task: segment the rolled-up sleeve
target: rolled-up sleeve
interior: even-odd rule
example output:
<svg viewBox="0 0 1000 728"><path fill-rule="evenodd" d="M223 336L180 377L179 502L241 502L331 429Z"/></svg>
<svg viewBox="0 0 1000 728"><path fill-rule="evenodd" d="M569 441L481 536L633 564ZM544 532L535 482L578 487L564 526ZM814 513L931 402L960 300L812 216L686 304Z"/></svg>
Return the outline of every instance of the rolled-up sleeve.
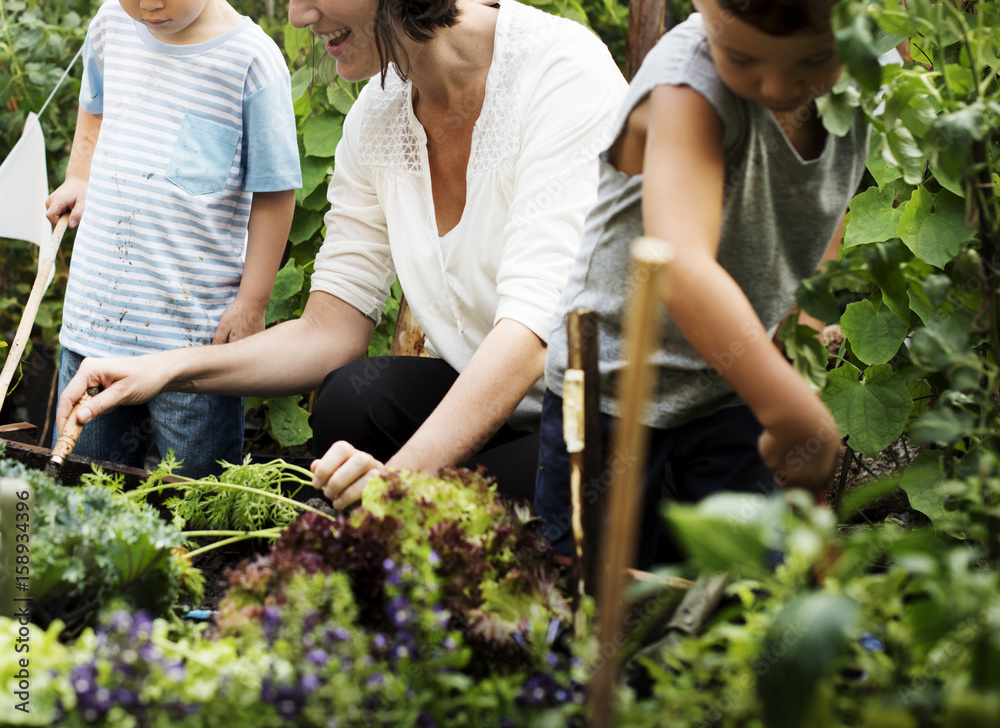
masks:
<svg viewBox="0 0 1000 728"><path fill-rule="evenodd" d="M604 45L594 37L593 42L547 49L525 84L521 98L525 108L521 130L521 152L515 164L514 184L508 221L504 229L502 257L497 277L498 304L495 321L506 318L518 321L547 343L553 314L579 247L585 218L597 195L598 155L610 142L610 133L627 86Z"/></svg>
<svg viewBox="0 0 1000 728"><path fill-rule="evenodd" d="M334 171L328 190L330 209L325 216L326 232L325 239L315 260L315 268L311 282L311 291L323 291L342 299L378 324L395 275L390 250L385 216L374 186L357 163L351 140L358 139L364 110L364 103L356 103L345 120L344 133L336 149Z"/></svg>

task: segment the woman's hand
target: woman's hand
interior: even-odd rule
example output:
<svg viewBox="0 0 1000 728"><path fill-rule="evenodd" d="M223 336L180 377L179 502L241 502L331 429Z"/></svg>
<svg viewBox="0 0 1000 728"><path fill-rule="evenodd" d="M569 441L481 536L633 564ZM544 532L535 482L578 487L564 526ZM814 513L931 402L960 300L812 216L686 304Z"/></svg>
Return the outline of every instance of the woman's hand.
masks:
<svg viewBox="0 0 1000 728"><path fill-rule="evenodd" d="M121 405L138 404L147 401L162 391L167 379L158 365L156 355L138 358L84 359L77 373L68 384L60 396L56 418L56 427L58 432L62 431L74 406L88 388L96 386L104 389L80 407L76 414L77 422L84 423Z"/></svg>
<svg viewBox="0 0 1000 728"><path fill-rule="evenodd" d="M322 458L313 461L309 469L313 472L313 486L323 492L337 510L342 509L360 499L368 481L379 473L385 466L369 454L358 449L343 440L333 444Z"/></svg>

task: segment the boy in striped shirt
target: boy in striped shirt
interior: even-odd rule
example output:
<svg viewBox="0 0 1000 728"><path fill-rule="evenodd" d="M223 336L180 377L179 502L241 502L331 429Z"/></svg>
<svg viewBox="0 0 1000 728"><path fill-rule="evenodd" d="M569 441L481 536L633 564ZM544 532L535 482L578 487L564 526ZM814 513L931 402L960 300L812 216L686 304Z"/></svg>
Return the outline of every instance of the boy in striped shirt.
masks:
<svg viewBox="0 0 1000 728"><path fill-rule="evenodd" d="M226 344L264 329L264 314L287 238L294 208L294 191L301 183L287 64L272 40L250 19L240 15L224 0L123 0L103 4L88 29L77 127L65 181L46 201L50 221L68 210L71 226L79 225L72 257L60 335L60 392L86 357L136 355L180 347ZM144 405L122 407L85 428L75 449L76 454L140 468L153 441L162 455L172 448L183 463L182 474L196 478L221 471L218 460L237 462L242 458L243 406L241 397L164 393Z"/></svg>

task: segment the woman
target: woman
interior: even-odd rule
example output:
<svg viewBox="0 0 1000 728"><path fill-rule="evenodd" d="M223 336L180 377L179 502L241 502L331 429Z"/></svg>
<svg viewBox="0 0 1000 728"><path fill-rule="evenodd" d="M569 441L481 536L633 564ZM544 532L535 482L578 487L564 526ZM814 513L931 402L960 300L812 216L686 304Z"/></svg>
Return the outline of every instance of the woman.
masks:
<svg viewBox="0 0 1000 728"><path fill-rule="evenodd" d="M311 294L301 317L233 344L186 349L132 359L86 360L60 400L59 428L86 387L100 384L105 390L78 409L83 423L116 405L143 402L163 390L267 396L299 393L321 386L312 421L316 451L326 453L313 463L314 483L339 509L359 498L368 479L383 467L433 471L449 465L484 464L513 497L530 498L534 476L545 351L551 316L579 244L584 216L596 196L598 152L627 86L602 43L581 26L509 0L490 5L464 0L291 0L290 21L325 38L339 75L353 82L373 77L346 118L330 188L326 239L315 263ZM432 359L362 360L396 275L425 334Z"/></svg>

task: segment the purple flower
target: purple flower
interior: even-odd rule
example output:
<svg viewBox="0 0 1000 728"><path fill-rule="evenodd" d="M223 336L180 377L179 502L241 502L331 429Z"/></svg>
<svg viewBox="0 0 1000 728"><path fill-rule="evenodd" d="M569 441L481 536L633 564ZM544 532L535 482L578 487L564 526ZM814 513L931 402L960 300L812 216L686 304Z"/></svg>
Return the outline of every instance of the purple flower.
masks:
<svg viewBox="0 0 1000 728"><path fill-rule="evenodd" d="M279 608L275 606L269 606L264 609L262 619L262 628L268 641L273 643L277 635L281 620L281 613Z"/></svg>
<svg viewBox="0 0 1000 728"><path fill-rule="evenodd" d="M536 672L529 677L525 682L517 699L520 702L535 705L543 705L549 702L559 688L554 679L546 673Z"/></svg>
<svg viewBox="0 0 1000 728"><path fill-rule="evenodd" d="M397 628L406 626L410 623L412 616L412 611L408 600L403 597L398 597L390 601L388 608L388 615L391 621Z"/></svg>
<svg viewBox="0 0 1000 728"><path fill-rule="evenodd" d="M374 646L380 650L384 650L388 643L386 636L378 632L373 639Z"/></svg>
<svg viewBox="0 0 1000 728"><path fill-rule="evenodd" d="M321 685L321 680L315 673L305 673L300 680L300 687L303 693L307 694L311 693Z"/></svg>
<svg viewBox="0 0 1000 728"><path fill-rule="evenodd" d="M417 719L416 724L417 728L436 728L436 724L432 718L425 712L421 712Z"/></svg>
<svg viewBox="0 0 1000 728"><path fill-rule="evenodd" d="M382 563L383 569L388 572L393 571L395 567L394 561L390 558L386 558Z"/></svg>
<svg viewBox="0 0 1000 728"><path fill-rule="evenodd" d="M559 663L559 657L555 653L550 651L546 654L545 659L548 665L553 668L557 667Z"/></svg>
<svg viewBox="0 0 1000 728"><path fill-rule="evenodd" d="M439 554L435 550L431 550L428 556L428 562L432 567L436 567L441 561Z"/></svg>
<svg viewBox="0 0 1000 728"><path fill-rule="evenodd" d="M368 687L382 686L385 682L383 677L381 673L376 672L371 675L368 679L367 683Z"/></svg>
<svg viewBox="0 0 1000 728"><path fill-rule="evenodd" d="M317 648L310 650L307 656L308 661L317 666L324 667L328 661L328 654L321 649Z"/></svg>

